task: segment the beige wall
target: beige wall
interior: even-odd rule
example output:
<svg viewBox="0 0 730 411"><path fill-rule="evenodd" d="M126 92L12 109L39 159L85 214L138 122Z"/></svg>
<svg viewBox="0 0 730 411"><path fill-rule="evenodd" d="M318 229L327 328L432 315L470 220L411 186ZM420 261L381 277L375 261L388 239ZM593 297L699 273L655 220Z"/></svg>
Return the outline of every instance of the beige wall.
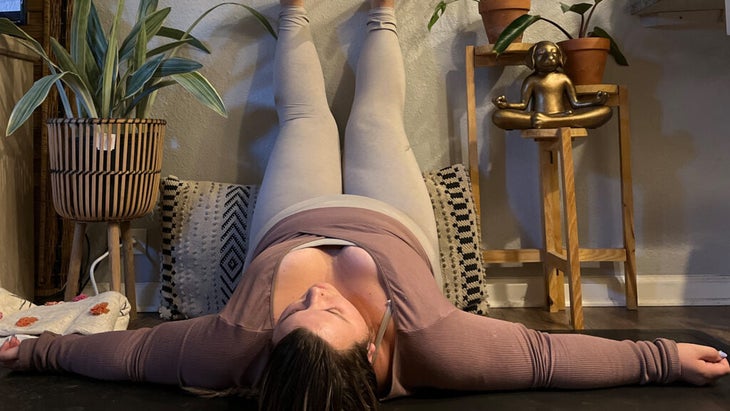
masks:
<svg viewBox="0 0 730 411"><path fill-rule="evenodd" d="M610 62L604 80L628 85L630 92L638 268L640 274L697 275L721 276L730 274L726 258L730 248L726 233L730 232L730 146L728 94L730 90L730 40L723 27L666 29L646 28L628 10L628 0L603 1L595 22L608 29L622 45L631 66L625 69ZM259 182L276 132L271 73L274 43L244 12L233 9L213 13L194 33L211 46L212 56L194 56L207 65L203 72L220 91L231 113L225 120L202 107L182 92L162 92L155 113L169 122L163 172L184 178L246 183ZM474 3L466 0L452 4L443 20L429 34L425 25L437 0L399 0L397 12L408 78L406 124L416 156L425 170L464 160L466 132L464 73L464 46L487 42ZM533 246L540 242L535 145L494 127L490 122L491 98L502 93L516 99L519 84L527 73L526 68L480 69L477 90L486 232L490 247ZM587 246L614 246L620 239L619 207L614 123L610 123L576 146L581 243ZM345 124L352 97L353 68L363 35L366 1L308 1L313 33L323 63L329 99L338 123ZM177 25L190 23L214 1L164 0L160 4L175 6L170 18ZM532 0L534 12L571 24L554 1ZM561 40L560 33L546 25L530 29L524 41ZM247 2L275 20L278 1L253 0ZM127 20L131 19L137 2L127 1ZM134 224L155 227L155 220L150 217ZM540 272L533 267L525 267L523 271ZM607 267L588 268L599 271Z"/></svg>
<svg viewBox="0 0 730 411"><path fill-rule="evenodd" d="M33 64L23 47L4 36L0 36L0 111L0 128L2 132L0 139L0 286L25 298L32 298L34 294L34 253L33 200L33 144L30 123L26 125L11 136L5 138L5 131L10 113L14 104L32 84Z"/></svg>

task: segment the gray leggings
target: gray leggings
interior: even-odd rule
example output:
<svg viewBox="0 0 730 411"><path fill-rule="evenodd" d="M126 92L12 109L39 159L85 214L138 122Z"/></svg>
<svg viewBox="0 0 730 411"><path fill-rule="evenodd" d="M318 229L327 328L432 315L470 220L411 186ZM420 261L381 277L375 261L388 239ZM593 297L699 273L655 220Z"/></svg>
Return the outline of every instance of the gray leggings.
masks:
<svg viewBox="0 0 730 411"><path fill-rule="evenodd" d="M347 194L366 197L386 203L405 214L422 230L427 242L423 247L437 250L437 236L432 206L418 165L404 130L403 117L405 98L405 75L393 10L388 8L372 9L369 14L368 33L362 48L357 68L354 101L345 134L344 160L341 155L337 126L328 106L322 70L313 42L305 9L297 7L284 7L279 14L279 30L274 67L275 101L279 119L280 131L268 161L252 221L252 251L258 240L285 209L302 202L317 204L317 199Z"/></svg>

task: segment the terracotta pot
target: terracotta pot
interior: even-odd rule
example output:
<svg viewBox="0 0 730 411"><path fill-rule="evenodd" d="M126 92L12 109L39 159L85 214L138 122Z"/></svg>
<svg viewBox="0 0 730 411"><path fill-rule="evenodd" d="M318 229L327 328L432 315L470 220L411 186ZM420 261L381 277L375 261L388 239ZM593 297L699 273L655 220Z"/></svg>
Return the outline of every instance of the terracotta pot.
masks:
<svg viewBox="0 0 730 411"><path fill-rule="evenodd" d="M601 84L603 80L603 76L610 47L610 40L603 38L589 37L587 38L577 38L559 42L558 44L565 55L566 61L564 68L565 73L570 77L575 85L596 84Z"/></svg>
<svg viewBox="0 0 730 411"><path fill-rule="evenodd" d="M47 120L49 163L53 203L58 215L74 221L94 222L107 221L127 221L144 216L152 211L157 201L159 189L164 134L166 124L164 120L139 119L93 119L85 118L69 119L59 118Z"/></svg>
<svg viewBox="0 0 730 411"><path fill-rule="evenodd" d="M531 5L531 0L479 0L479 12L482 17L488 40L490 44L494 44L497 40L504 29L507 26L515 19L529 12ZM520 36L513 42L520 42L522 37Z"/></svg>

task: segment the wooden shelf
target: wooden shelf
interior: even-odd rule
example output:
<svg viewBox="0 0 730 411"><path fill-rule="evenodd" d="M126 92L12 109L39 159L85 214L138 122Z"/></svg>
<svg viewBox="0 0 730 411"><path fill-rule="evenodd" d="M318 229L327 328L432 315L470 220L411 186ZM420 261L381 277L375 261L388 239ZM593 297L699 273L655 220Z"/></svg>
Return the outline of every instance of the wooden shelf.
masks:
<svg viewBox="0 0 730 411"><path fill-rule="evenodd" d="M524 65L528 50L534 44L530 43L511 43L504 52L497 55L493 50L493 45L484 45L474 47L474 62L473 67L480 67L506 66L511 65Z"/></svg>
<svg viewBox="0 0 730 411"><path fill-rule="evenodd" d="M632 14L638 15L644 27L661 28L693 28L697 27L708 28L725 28L727 34L730 34L730 22L726 21L726 11L730 6L730 0L631 0L630 5L630 10Z"/></svg>

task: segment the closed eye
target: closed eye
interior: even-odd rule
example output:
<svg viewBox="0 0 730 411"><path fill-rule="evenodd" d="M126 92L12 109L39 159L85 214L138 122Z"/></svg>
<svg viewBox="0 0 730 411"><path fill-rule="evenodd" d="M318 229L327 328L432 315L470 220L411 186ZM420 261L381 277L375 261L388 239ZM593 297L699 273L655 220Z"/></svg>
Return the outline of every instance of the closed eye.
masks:
<svg viewBox="0 0 730 411"><path fill-rule="evenodd" d="M343 316L342 316L338 309L333 308L331 308L326 311L338 317L342 320L349 323L351 322L348 320Z"/></svg>

